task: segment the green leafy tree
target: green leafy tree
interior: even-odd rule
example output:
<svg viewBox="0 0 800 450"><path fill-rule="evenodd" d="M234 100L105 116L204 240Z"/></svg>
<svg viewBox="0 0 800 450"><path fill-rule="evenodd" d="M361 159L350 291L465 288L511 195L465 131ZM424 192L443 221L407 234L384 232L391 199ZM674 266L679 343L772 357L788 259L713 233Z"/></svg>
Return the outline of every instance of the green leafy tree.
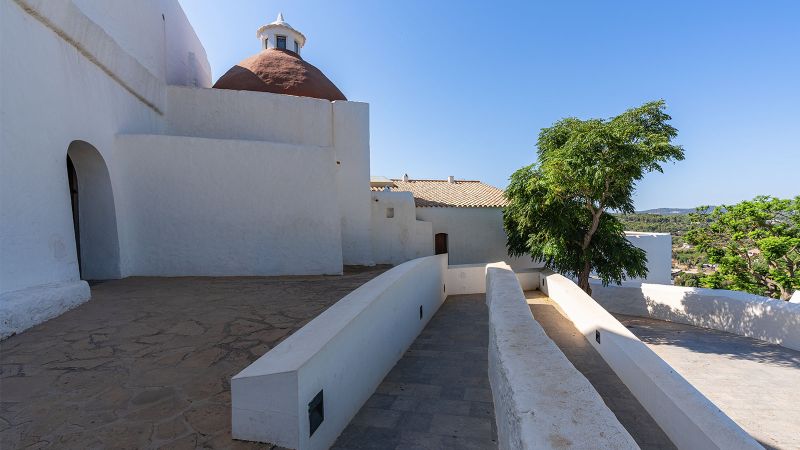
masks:
<svg viewBox="0 0 800 450"><path fill-rule="evenodd" d="M687 241L706 253L710 262L717 265L717 273L701 280L705 287L722 287L787 300L791 297L793 291L800 288L800 196L790 199L780 199L767 196L760 196L751 201L744 201L732 206L719 206L709 213L700 211L692 215L693 226L686 234Z"/></svg>
<svg viewBox="0 0 800 450"><path fill-rule="evenodd" d="M527 254L545 263L547 267L578 279L579 286L590 294L589 277L593 270L604 284L619 283L627 277L643 277L647 274L645 252L635 247L625 238L622 224L610 211L634 213L632 198L636 183L649 171L662 171L662 163L684 159L682 148L671 143L678 131L667 123L672 118L664 112L664 100L646 103L607 120L566 118L541 131L538 140L538 163L517 170L511 177L506 193L509 203L504 212L504 224L507 235L507 246L511 255L521 256Z"/></svg>

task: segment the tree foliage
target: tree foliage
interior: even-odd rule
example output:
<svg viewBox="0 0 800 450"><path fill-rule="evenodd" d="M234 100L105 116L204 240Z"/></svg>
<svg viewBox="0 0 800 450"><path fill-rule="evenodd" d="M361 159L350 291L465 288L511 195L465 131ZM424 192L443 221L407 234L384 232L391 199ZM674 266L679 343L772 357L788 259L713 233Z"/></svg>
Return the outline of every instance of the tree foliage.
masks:
<svg viewBox="0 0 800 450"><path fill-rule="evenodd" d="M504 212L504 223L507 234L507 246L510 253L517 256L526 254L543 261L550 268L569 276L577 277L581 288L590 294L589 276L593 269L604 284L619 283L627 277L642 277L646 275L646 253L627 242L621 222L607 211L614 210L624 213L634 213L632 198L636 182L651 170L661 172L663 163L683 159L683 148L672 143L678 131L667 122L672 118L665 113L664 101L655 101L630 109L610 120L566 118L541 131L538 140L538 163L519 169L512 175L506 193L509 203Z"/></svg>
<svg viewBox="0 0 800 450"><path fill-rule="evenodd" d="M751 201L744 201L732 206L719 206L709 213L700 211L692 215L692 228L686 234L687 241L706 253L710 262L717 265L717 273L701 278L701 284L707 287L739 290L770 297L788 300L793 291L800 288L800 196L790 199L780 199L767 196L760 196Z"/></svg>

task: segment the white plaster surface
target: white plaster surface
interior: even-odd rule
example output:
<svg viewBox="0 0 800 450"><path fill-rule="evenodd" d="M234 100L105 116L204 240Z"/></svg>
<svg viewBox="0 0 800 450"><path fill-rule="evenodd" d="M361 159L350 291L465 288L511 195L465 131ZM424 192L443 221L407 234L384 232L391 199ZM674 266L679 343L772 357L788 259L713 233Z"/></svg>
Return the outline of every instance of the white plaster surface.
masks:
<svg viewBox="0 0 800 450"><path fill-rule="evenodd" d="M762 448L758 443L693 386L637 338L624 326L570 280L546 269L542 274L541 288L561 309L604 359L678 448L695 449L757 449ZM600 332L600 343L596 339L596 331Z"/></svg>
<svg viewBox="0 0 800 450"><path fill-rule="evenodd" d="M416 216L418 220L431 222L434 235L440 233L448 233L449 264L454 265L486 263L497 261L504 261L508 263L515 269L541 266L528 258L512 258L507 254L506 243L506 235L503 227L502 208L461 208L439 207L418 207Z"/></svg>
<svg viewBox="0 0 800 450"><path fill-rule="evenodd" d="M371 193L371 223L372 249L375 262L379 264L397 264L420 257L433 255L434 249L432 228L431 223L417 220L413 196L408 192L377 191ZM392 217L387 217L390 209Z"/></svg>
<svg viewBox="0 0 800 450"><path fill-rule="evenodd" d="M646 277L641 279L631 279L630 281L664 284L671 285L672 283L671 275L672 253L672 236L668 233L658 233L626 231L625 235L629 242L635 246L646 251L647 255L647 263L648 273Z"/></svg>
<svg viewBox="0 0 800 450"><path fill-rule="evenodd" d="M445 256L438 255L413 260L393 268L368 282L342 299L234 377L231 382L233 436L238 439L265 442L296 449L324 449L330 446L414 340L444 301L443 276L446 267ZM325 420L310 438L306 405L321 389L324 393ZM423 318L418 317L420 305L423 309Z"/></svg>
<svg viewBox="0 0 800 450"><path fill-rule="evenodd" d="M486 292L486 264L467 264L463 265L449 265L445 277L448 295L473 294ZM515 274L523 290L535 290L539 288L539 283L540 271L537 269L519 269Z"/></svg>
<svg viewBox="0 0 800 450"><path fill-rule="evenodd" d="M336 172L335 181L338 193L342 235L341 240L343 260L345 264L374 265L371 238L371 214L369 182L370 164L369 129L369 104L346 101L336 101L332 104L333 126L333 141L336 163Z"/></svg>
<svg viewBox="0 0 800 450"><path fill-rule="evenodd" d="M12 335L17 334L29 328L59 315L89 300L90 296L90 290L87 282L78 280L31 287L22 290L0 293L0 339L4 339Z"/></svg>
<svg viewBox="0 0 800 450"><path fill-rule="evenodd" d="M168 123L167 134L226 139L262 140L281 143L329 147L333 145L333 104L326 100L269 93L218 89L200 89L182 86L169 86L167 90L168 108L166 117Z"/></svg>
<svg viewBox="0 0 800 450"><path fill-rule="evenodd" d="M800 351L800 304L786 302L737 291L651 284L626 283L620 286L611 286L603 287L598 283L592 285L592 294L595 300L610 312L664 320L724 331L743 336L755 338Z"/></svg>
<svg viewBox="0 0 800 450"><path fill-rule="evenodd" d="M123 187L118 202L127 215L122 231L123 267L125 275L256 275L342 273L340 218L335 190L329 189L334 169L333 154L325 148L254 141L224 140L158 135L120 135L117 142L119 168Z"/></svg>
<svg viewBox="0 0 800 450"><path fill-rule="evenodd" d="M634 449L638 448L634 440L612 413L586 378L574 368L533 317L517 278L508 265L498 262L486 268L487 302L489 309L489 375L494 401L498 433L498 448L503 449L538 449L553 448Z"/></svg>

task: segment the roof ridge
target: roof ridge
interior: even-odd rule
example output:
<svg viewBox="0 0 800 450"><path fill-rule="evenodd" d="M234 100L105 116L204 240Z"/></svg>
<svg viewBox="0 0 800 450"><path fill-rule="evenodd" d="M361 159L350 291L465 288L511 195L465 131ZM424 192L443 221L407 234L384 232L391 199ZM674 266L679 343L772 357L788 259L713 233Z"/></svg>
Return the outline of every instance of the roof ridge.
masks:
<svg viewBox="0 0 800 450"><path fill-rule="evenodd" d="M438 179L410 179L405 181L401 178L391 178L390 181L411 182L421 181L430 182L440 182L447 183L450 182L446 179L442 180ZM479 183L484 184L488 186L492 186L479 180L469 180L455 179L454 182L460 182Z"/></svg>

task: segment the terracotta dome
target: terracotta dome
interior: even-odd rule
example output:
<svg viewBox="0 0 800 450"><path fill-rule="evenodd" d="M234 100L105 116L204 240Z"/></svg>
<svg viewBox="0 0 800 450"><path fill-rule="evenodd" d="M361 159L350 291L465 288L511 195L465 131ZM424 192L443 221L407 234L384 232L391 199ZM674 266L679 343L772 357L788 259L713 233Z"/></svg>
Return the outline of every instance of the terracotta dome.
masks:
<svg viewBox="0 0 800 450"><path fill-rule="evenodd" d="M233 67L217 80L212 88L223 89L266 92L333 100L347 100L343 94L319 69L305 61L296 53L286 50L270 48L244 60L237 65Z"/></svg>

